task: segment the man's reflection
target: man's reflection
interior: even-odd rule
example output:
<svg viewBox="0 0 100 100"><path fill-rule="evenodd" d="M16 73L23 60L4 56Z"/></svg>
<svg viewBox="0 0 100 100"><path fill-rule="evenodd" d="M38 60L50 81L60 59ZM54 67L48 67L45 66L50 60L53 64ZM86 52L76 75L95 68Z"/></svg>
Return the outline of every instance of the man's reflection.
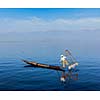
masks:
<svg viewBox="0 0 100 100"><path fill-rule="evenodd" d="M69 70L71 71L66 72L68 73L62 72L61 81L64 82L65 82L70 79L74 80L78 80L78 73L75 72L75 71Z"/></svg>

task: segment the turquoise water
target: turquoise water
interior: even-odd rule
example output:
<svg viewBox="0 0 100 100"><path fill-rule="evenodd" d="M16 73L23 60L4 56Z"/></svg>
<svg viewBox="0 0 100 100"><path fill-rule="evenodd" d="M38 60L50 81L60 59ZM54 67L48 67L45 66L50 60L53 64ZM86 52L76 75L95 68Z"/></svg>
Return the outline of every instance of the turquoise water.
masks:
<svg viewBox="0 0 100 100"><path fill-rule="evenodd" d="M82 90L100 90L100 79L99 81L100 75L100 60L99 45L98 47L99 42L95 40L91 44L91 40L84 40L84 39L79 41L78 39L67 39L62 36L51 37L47 36L43 38L40 38L41 36L39 38L35 38L30 40L22 41L1 41L0 44L0 90L30 90L35 91L39 90L48 91L54 90L59 91L63 90L64 91L71 90L75 91ZM21 61L21 59L25 59L27 60L34 61L46 64L56 65L60 65L60 55L65 52L64 51L65 49L69 49L72 53L79 63L79 64L80 65L75 68L79 71L75 72L72 73L74 74L78 74L78 78L79 79L75 80L71 78L66 79L66 83L62 83L60 80L61 72L57 72L57 71L39 68L35 68L29 67L27 68L23 66L27 65Z"/></svg>

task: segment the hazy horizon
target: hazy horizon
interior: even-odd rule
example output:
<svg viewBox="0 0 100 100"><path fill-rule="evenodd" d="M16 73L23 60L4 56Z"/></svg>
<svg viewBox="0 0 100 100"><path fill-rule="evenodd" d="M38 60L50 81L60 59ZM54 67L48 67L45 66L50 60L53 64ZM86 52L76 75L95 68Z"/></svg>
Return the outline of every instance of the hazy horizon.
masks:
<svg viewBox="0 0 100 100"><path fill-rule="evenodd" d="M73 48L80 48L84 50L87 50L88 47L88 51L91 50L99 51L100 48L98 46L100 42L100 38L99 40L100 34L100 10L98 7L97 9L93 8L83 8L85 9L79 8L30 8L32 9L27 8L19 9L21 8L12 9L14 8L5 9L1 8L3 9L0 9L0 43L7 42L23 42L30 43L34 42L38 45L40 42L43 45L51 44L52 45L59 45L59 48L62 44L66 49L66 47Z"/></svg>

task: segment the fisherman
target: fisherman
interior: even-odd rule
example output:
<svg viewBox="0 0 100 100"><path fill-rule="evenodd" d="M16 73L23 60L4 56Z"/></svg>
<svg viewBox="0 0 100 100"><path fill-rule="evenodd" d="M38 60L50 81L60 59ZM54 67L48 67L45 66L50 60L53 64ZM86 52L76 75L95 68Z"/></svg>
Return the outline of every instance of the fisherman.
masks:
<svg viewBox="0 0 100 100"><path fill-rule="evenodd" d="M68 61L66 60L66 56L62 55L61 56L60 62L62 63L62 67L65 68L66 68L66 65L68 65Z"/></svg>
<svg viewBox="0 0 100 100"><path fill-rule="evenodd" d="M76 62L72 64L71 65L69 61L68 63L68 59L67 61L66 56L62 55L61 54L61 59L60 60L62 64L62 66L65 70L66 66L68 66L68 70L70 71L75 68L76 65L77 67L78 63ZM61 81L64 82L66 81L66 77L65 72L62 72L62 74Z"/></svg>

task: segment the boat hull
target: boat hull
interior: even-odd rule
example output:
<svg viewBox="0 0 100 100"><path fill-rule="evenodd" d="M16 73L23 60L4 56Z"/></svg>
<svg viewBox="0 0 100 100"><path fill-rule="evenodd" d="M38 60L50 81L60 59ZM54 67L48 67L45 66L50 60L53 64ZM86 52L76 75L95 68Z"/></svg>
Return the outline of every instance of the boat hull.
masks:
<svg viewBox="0 0 100 100"><path fill-rule="evenodd" d="M65 72L66 71L59 66L56 66L44 64L38 63L32 61L31 63L31 61L23 60L21 60L27 64L31 65L31 67L36 67L49 69L60 71L61 71Z"/></svg>

